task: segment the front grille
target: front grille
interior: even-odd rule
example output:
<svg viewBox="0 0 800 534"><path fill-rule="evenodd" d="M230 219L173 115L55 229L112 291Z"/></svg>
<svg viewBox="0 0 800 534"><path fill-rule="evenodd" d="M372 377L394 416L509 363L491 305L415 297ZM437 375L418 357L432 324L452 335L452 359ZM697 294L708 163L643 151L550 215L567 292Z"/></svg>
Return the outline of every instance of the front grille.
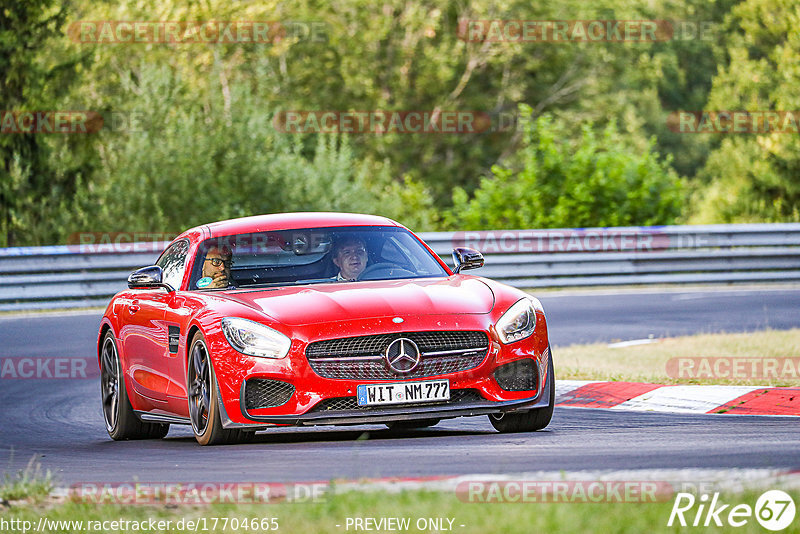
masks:
<svg viewBox="0 0 800 534"><path fill-rule="evenodd" d="M506 391L523 391L536 390L538 375L536 367L532 359L525 359L515 361L497 368L493 374L499 386Z"/></svg>
<svg viewBox="0 0 800 534"><path fill-rule="evenodd" d="M251 379L246 381L244 396L246 409L251 409L268 408L280 406L286 403L290 399L293 394L295 389L293 385L285 382L275 380L263 379Z"/></svg>
<svg viewBox="0 0 800 534"><path fill-rule="evenodd" d="M486 333L478 331L431 331L384 334L336 339L310 343L306 350L306 357L313 370L323 378L366 380L396 380L400 377L405 378L420 378L448 374L467 370L477 367L484 359L488 351L489 343ZM421 353L421 360L418 366L409 373L399 374L387 369L384 353L391 342L401 337L411 339L418 347Z"/></svg>
<svg viewBox="0 0 800 534"><path fill-rule="evenodd" d="M368 406L360 406L357 401L357 397L340 397L327 399L317 404L309 413L314 412L322 412L351 411L355 410L362 411L371 411L397 407L444 405L448 406L476 402L480 402L485 400L476 389L457 389L451 391L451 398L447 401L440 401L421 403L411 403L390 405Z"/></svg>

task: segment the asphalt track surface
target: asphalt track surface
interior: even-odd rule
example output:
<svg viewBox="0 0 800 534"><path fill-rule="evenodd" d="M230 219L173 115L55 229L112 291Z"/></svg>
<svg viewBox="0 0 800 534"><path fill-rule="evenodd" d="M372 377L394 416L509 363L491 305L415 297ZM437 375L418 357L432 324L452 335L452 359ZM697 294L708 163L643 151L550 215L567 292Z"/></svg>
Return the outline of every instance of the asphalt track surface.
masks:
<svg viewBox="0 0 800 534"><path fill-rule="evenodd" d="M233 481L326 481L334 478L387 477L420 477L477 473L498 474L564 470L698 468L800 468L800 418L617 412L593 409L557 408L552 423L545 431L529 434L497 434L484 416L447 420L428 430L393 432L380 425L347 427L287 428L260 434L254 444L199 448L187 427L172 427L166 440L113 443L105 432L99 405L98 379L68 380L0 380L0 471L17 471L37 454L43 467L52 471L60 483L144 481L148 482ZM554 347L583 342L623 340L707 332L731 332L800 327L800 289L773 289L761 290L670 291L645 293L570 295L545 294L541 299L547 313ZM75 356L93 353L99 313L0 318L0 356Z"/></svg>

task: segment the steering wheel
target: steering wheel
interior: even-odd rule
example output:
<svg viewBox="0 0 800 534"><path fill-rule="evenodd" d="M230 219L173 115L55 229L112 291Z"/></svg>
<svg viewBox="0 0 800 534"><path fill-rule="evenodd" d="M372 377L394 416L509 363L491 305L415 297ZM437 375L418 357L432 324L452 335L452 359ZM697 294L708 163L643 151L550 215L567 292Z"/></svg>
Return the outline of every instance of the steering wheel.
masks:
<svg viewBox="0 0 800 534"><path fill-rule="evenodd" d="M365 280L375 280L383 277L400 278L407 276L415 276L413 272L392 263L384 262L382 263L376 263L366 267L357 277L356 280L360 281Z"/></svg>

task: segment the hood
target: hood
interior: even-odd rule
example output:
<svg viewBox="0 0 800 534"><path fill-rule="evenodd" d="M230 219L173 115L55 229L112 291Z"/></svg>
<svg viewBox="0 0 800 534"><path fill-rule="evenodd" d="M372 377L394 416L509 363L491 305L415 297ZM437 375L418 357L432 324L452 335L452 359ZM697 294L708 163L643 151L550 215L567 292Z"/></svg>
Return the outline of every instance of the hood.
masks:
<svg viewBox="0 0 800 534"><path fill-rule="evenodd" d="M225 294L227 298L256 309L288 326L298 326L354 318L374 318L392 316L400 317L445 314L486 314L492 310L494 303L494 294L488 286L478 279L459 276L446 278L321 284L310 286L256 290L235 290Z"/></svg>

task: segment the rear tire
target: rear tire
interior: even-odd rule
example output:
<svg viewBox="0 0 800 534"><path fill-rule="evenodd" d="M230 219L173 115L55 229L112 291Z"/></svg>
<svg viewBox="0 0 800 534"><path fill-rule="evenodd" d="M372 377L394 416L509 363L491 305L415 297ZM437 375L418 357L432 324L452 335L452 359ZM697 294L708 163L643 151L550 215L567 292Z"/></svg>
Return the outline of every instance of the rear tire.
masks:
<svg viewBox="0 0 800 534"><path fill-rule="evenodd" d="M494 428L501 433L530 432L543 429L549 425L553 415L555 399L555 380L552 351L549 351L550 355L548 366L548 376L550 381L549 406L521 412L513 412L498 414L490 414L489 419Z"/></svg>
<svg viewBox="0 0 800 534"><path fill-rule="evenodd" d="M251 441L256 433L233 429L224 429L220 418L217 382L206 343L201 333L197 332L191 340L187 370L187 393L191 425L197 442L201 445L208 445L231 444Z"/></svg>
<svg viewBox="0 0 800 534"><path fill-rule="evenodd" d="M100 365L101 369L101 397L103 413L107 431L110 437L115 440L154 439L162 438L167 435L169 428L168 424L142 422L136 415L133 410L128 397L120 359L115 338L111 330L104 335L101 351Z"/></svg>
<svg viewBox="0 0 800 534"><path fill-rule="evenodd" d="M440 422L440 419L420 419L418 420L396 421L385 423L389 430L405 430L425 428L434 426Z"/></svg>

